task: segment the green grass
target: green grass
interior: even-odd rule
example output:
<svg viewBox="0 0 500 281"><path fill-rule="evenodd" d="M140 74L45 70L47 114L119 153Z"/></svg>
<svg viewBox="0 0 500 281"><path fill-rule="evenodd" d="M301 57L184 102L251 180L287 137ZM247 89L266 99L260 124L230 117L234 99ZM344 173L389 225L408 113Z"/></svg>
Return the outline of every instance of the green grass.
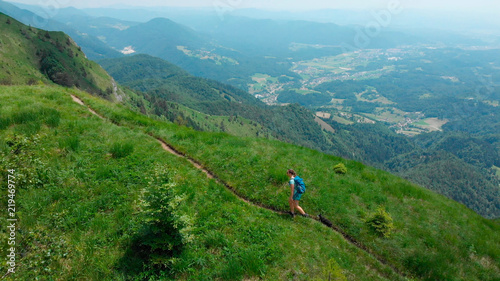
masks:
<svg viewBox="0 0 500 281"><path fill-rule="evenodd" d="M201 163L251 201L287 211L286 169L293 168L306 180L307 190L301 205L311 214L322 213L344 231L414 279L429 280L494 280L499 278L499 225L476 214L462 205L379 170L312 150L266 139L238 138L222 133L204 133L147 118L118 105L111 104L78 91L56 87L0 87L2 119L9 120L0 131L1 141L0 146L2 171L14 166L18 175L17 213L20 223L17 234L18 248L24 254L19 260L19 271L7 278L29 280L39 277L50 279L120 280L150 278L155 274L153 261L146 259L140 243L145 240L144 225L148 219L143 210L144 192L156 188L164 179L171 183L172 190L184 199L177 209L178 215L191 223L186 232L191 238L178 254L164 257L165 278L183 280L217 279L234 280L257 278L268 280L327 280L329 273L336 272L350 280L396 280L401 278L367 254L344 240L339 234L312 220L298 217L294 220L241 201L223 186L208 178L184 159L166 153L150 134L161 137ZM393 220L394 230L387 239L378 235L364 222L380 207L384 207ZM73 102L68 94L77 95L111 121L104 121L93 115L84 107ZM345 175L334 174L332 167L343 162L348 171ZM0 240L3 245L1 254L5 256L7 232L1 229ZM0 208L6 210L6 200L0 200ZM5 182L6 174L2 172L0 182ZM6 272L6 265L2 263L0 270ZM17 155L11 151L20 146Z"/></svg>
<svg viewBox="0 0 500 281"><path fill-rule="evenodd" d="M6 280L144 280L160 274L167 280L199 280L203 279L234 280L249 279L280 280L328 280L328 275L344 277L348 280L399 280L398 276L365 253L344 240L340 235L313 220L300 218L292 219L241 201L223 186L208 178L186 160L165 152L154 138L145 133L154 129L148 125L157 125L186 141L199 133L176 125L155 121L101 100L90 98L86 93L60 87L2 86L0 90L0 108L3 118L10 120L0 131L0 181L5 187L7 169L16 169L17 190L16 197L18 225L16 237L18 256L16 273L8 276ZM181 229L189 238L179 253L164 255L159 265L146 258L143 243L148 237L144 231L149 219L144 210L144 194L161 186L165 182L170 182L168 189L184 199L176 208L176 215L184 221L189 221L190 227ZM84 107L72 101L69 94L76 94L95 105L97 110L107 108L100 113L136 128L120 127L94 116ZM0 231L1 255L6 256L8 231L4 227ZM225 141L227 134L211 134L211 142ZM29 134L18 128L37 123ZM273 181L277 183L284 179L277 169ZM0 200L0 209L7 210L7 200ZM7 272L6 263L1 263L0 271ZM0 220L6 220L6 212L0 212ZM152 269L159 267L164 269L162 274ZM246 141L242 140L234 146L244 145Z"/></svg>
<svg viewBox="0 0 500 281"><path fill-rule="evenodd" d="M309 185L302 204L306 211L313 214L322 213L347 233L403 271L418 279L427 280L494 280L500 278L500 240L498 223L483 218L464 206L451 200L382 171L367 167L359 163L320 153L316 151L266 139L238 138L224 134L202 133L187 129L175 130L167 125L144 120L138 121L141 116L125 115L125 108L110 107L95 98L84 99L100 112L121 124L147 131L168 141L178 149L197 160L236 189L238 193L254 202L287 211L287 192L285 170L293 167ZM368 229L365 220L380 207L384 207L393 219L395 229L390 237L382 238ZM335 174L331 168L340 161L346 165L348 173L342 176Z"/></svg>

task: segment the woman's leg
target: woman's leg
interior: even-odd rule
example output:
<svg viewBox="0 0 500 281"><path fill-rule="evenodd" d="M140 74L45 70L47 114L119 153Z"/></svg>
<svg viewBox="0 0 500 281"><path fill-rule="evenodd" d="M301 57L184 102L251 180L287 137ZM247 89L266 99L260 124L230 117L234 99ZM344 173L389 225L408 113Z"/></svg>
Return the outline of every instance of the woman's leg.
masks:
<svg viewBox="0 0 500 281"><path fill-rule="evenodd" d="M290 212L293 214L294 212L294 208L295 206L294 201L293 199L289 199Z"/></svg>
<svg viewBox="0 0 500 281"><path fill-rule="evenodd" d="M305 215L306 214L303 209L299 206L299 200L293 200L294 205L293 207L299 211L302 215Z"/></svg>

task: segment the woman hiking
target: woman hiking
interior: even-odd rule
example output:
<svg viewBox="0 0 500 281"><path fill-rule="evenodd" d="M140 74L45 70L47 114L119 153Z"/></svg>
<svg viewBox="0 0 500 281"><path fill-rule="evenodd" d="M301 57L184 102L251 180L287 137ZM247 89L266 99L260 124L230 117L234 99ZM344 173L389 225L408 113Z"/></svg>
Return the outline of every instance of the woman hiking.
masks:
<svg viewBox="0 0 500 281"><path fill-rule="evenodd" d="M299 206L299 202L303 193L305 190L305 185L304 185L302 180L298 177L295 171L291 169L287 170L287 175L290 179L289 184L290 185L291 193L289 199L290 210L289 214L293 217L295 216L295 209L297 209L301 215L305 217L309 217L309 215ZM301 188L296 182L295 178L299 179L303 186L301 190Z"/></svg>

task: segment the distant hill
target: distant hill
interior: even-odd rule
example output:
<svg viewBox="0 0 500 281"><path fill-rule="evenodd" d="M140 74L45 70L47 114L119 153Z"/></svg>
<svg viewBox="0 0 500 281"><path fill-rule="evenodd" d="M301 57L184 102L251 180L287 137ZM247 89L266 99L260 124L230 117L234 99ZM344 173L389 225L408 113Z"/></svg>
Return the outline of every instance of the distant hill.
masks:
<svg viewBox="0 0 500 281"><path fill-rule="evenodd" d="M145 53L157 56L163 52L177 51L177 46L186 46L197 49L202 47L207 44L208 38L201 35L189 28L176 23L166 18L157 18L144 23L133 26L115 34L115 37L106 39L110 45L120 48L131 45L135 47L138 52ZM155 37L155 42L150 40Z"/></svg>
<svg viewBox="0 0 500 281"><path fill-rule="evenodd" d="M371 37L367 36L362 26L342 26L331 23L323 23L310 21L292 20L282 21L267 19L256 19L226 15L223 21L217 22L213 25L199 26L200 30L209 34L224 46L236 49L248 54L263 56L275 56L283 58L291 57L297 60L308 59L313 56L318 57L338 54L342 51L352 51L358 49L389 48L404 44L414 44L421 40L401 32L383 28L377 36ZM308 50L294 50L293 44L302 44Z"/></svg>
<svg viewBox="0 0 500 281"><path fill-rule="evenodd" d="M0 55L1 66L0 79L2 85L14 85L55 83L67 87L75 87L103 97L110 97L114 87L111 77L97 64L87 59L79 46L68 36L61 32L51 32L27 26L4 14L0 13L0 27L2 31L0 35L1 44Z"/></svg>
<svg viewBox="0 0 500 281"><path fill-rule="evenodd" d="M75 40L89 58L93 59L112 58L123 56L122 54L111 48L96 37L88 34L83 33L51 18L47 19L27 10L21 9L14 5L1 0L0 1L0 12L1 12L16 19L24 24L50 31L62 31L71 36L73 40ZM74 9L70 11L75 12L79 10Z"/></svg>

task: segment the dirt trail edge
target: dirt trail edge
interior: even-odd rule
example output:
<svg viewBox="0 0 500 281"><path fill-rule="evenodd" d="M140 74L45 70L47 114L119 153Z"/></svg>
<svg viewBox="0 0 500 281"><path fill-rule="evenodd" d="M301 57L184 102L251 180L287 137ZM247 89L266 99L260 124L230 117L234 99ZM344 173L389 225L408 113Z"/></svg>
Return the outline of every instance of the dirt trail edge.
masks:
<svg viewBox="0 0 500 281"><path fill-rule="evenodd" d="M204 167L204 166L194 159L179 151L159 137L149 134L152 137L156 139L164 150L176 156L188 160L192 165L206 174L208 178L213 179L223 185L241 200L251 205L266 209L282 215L288 215L288 213L271 206L267 206L258 202L253 202L247 199L236 191L236 189L222 180L213 173ZM409 277L382 257L345 232L337 226L323 220L315 216L311 216L310 218L319 222L335 231L344 237L345 240L368 254L377 260L382 264L390 268L401 277L405 279ZM71 94L73 101L88 108L91 113L103 120L107 120L105 118L93 110L88 106L79 98ZM380 273L388 277L386 273L382 272ZM120 125L111 122L119 127Z"/></svg>
<svg viewBox="0 0 500 281"><path fill-rule="evenodd" d="M75 102L86 107L87 107L87 108L90 112L98 117L103 120L105 120L105 118L104 117L100 115L92 109L84 104L84 102L79 98L73 95L71 95L72 98L74 102Z"/></svg>

